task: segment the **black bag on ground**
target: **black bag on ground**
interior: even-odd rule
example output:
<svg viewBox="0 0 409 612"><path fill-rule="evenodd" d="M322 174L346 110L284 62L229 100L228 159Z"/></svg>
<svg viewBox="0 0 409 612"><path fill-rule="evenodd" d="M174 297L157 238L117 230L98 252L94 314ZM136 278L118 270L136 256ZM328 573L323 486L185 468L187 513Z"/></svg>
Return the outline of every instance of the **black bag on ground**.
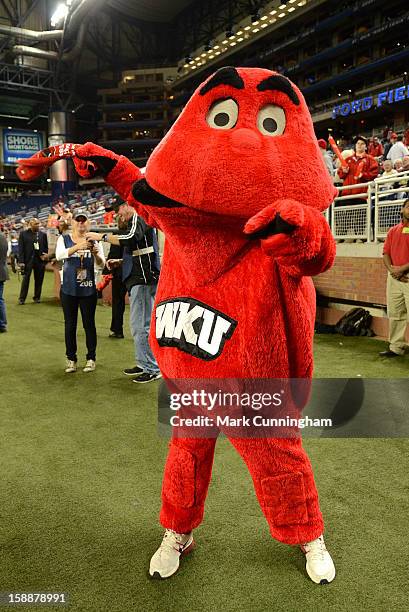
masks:
<svg viewBox="0 0 409 612"><path fill-rule="evenodd" d="M356 307L345 314L338 322L335 327L335 332L347 336L373 336L374 334L370 327L372 319L372 315L368 311L361 307Z"/></svg>

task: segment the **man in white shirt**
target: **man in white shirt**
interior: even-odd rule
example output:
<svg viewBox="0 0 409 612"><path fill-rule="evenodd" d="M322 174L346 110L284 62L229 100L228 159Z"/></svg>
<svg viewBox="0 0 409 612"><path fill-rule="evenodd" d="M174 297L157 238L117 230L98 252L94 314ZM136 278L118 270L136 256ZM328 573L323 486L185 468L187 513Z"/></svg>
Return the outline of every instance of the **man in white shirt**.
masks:
<svg viewBox="0 0 409 612"><path fill-rule="evenodd" d="M390 159L392 162L392 164L395 164L396 160L401 159L409 155L409 151L407 147L403 143L403 136L398 136L397 142L391 147L387 155L387 159Z"/></svg>

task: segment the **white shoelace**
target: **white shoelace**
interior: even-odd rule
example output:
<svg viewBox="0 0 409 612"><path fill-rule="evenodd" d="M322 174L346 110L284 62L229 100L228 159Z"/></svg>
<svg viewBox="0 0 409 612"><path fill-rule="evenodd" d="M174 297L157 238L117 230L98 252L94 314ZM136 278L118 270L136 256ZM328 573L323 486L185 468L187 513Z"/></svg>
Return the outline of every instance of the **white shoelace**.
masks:
<svg viewBox="0 0 409 612"><path fill-rule="evenodd" d="M311 554L311 558L314 560L321 560L323 561L325 557L325 553L327 552L324 540L321 535L320 537L313 541L304 545L304 547L307 553Z"/></svg>
<svg viewBox="0 0 409 612"><path fill-rule="evenodd" d="M166 530L162 541L161 548L167 548L181 552L179 548L184 546L183 542L181 538L181 534L169 529ZM178 548L174 547L175 542L178 546ZM173 542L169 541L169 540L173 539Z"/></svg>

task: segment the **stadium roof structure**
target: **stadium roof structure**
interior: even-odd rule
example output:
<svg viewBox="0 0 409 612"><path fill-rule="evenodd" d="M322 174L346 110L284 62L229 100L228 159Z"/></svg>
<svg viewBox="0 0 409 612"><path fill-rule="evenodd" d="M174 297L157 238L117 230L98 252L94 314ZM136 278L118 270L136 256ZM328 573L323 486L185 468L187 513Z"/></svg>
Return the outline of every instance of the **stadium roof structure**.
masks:
<svg viewBox="0 0 409 612"><path fill-rule="evenodd" d="M192 3L192 0L139 0L136 2L129 2L129 0L110 0L106 3L111 6L114 10L121 14L129 16L135 19L154 22L169 22L173 19L185 8Z"/></svg>
<svg viewBox="0 0 409 612"><path fill-rule="evenodd" d="M191 50L211 39L215 34L230 28L234 21L267 3L263 0L191 0L65 0L65 9L61 14L61 3L56 0L0 0L0 121L10 115L10 105L26 105L16 115L31 123L40 116L45 119L49 108L61 108L65 110L86 109L88 103L95 103L97 88L111 87L118 82L123 71L156 66L173 66ZM60 11L60 19L55 18L57 6Z"/></svg>

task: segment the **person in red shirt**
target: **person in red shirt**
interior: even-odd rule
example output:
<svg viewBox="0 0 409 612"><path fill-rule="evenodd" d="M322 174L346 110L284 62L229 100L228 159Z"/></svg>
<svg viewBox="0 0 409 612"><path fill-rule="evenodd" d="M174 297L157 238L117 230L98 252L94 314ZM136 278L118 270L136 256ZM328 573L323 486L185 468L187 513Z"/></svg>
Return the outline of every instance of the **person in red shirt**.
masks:
<svg viewBox="0 0 409 612"><path fill-rule="evenodd" d="M404 354L406 345L405 338L406 325L409 320L409 198L404 203L401 211L402 221L390 229L388 232L383 251L383 261L389 272L387 282L387 308L389 320L389 349L378 354L383 357L396 357Z"/></svg>
<svg viewBox="0 0 409 612"><path fill-rule="evenodd" d="M368 155L369 155L375 158L381 158L384 152L384 148L382 144L376 136L374 136L371 140L369 144L368 151Z"/></svg>
<svg viewBox="0 0 409 612"><path fill-rule="evenodd" d="M345 164L339 167L337 171L340 178L343 179L343 186L365 183L374 179L379 174L379 166L376 159L366 153L367 147L367 141L363 136L358 136L354 142L354 147L355 153L345 159ZM346 205L355 204L362 204L366 199L367 187L357 187L356 189L346 190L342 195L352 195L359 194L360 197L344 201Z"/></svg>

